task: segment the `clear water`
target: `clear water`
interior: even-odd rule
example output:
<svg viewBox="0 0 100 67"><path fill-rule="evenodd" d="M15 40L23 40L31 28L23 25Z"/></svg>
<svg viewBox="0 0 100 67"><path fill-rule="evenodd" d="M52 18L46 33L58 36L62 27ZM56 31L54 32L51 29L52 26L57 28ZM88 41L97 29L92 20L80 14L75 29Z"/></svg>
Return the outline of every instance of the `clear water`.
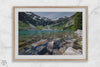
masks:
<svg viewBox="0 0 100 67"><path fill-rule="evenodd" d="M74 32L71 30L45 30L47 31L41 30L35 30L31 31L19 31L19 35L32 35L45 34L55 33L64 32Z"/></svg>

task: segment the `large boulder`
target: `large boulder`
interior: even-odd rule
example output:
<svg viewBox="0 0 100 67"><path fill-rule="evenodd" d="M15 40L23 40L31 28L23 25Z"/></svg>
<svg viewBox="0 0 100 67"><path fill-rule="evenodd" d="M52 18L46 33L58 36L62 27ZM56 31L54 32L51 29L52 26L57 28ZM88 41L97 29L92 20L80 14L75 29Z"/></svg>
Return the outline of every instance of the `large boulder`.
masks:
<svg viewBox="0 0 100 67"><path fill-rule="evenodd" d="M61 47L59 50L60 54L63 54L65 52L66 48L66 45L65 47Z"/></svg>
<svg viewBox="0 0 100 67"><path fill-rule="evenodd" d="M81 37L82 37L82 30L78 29L79 30L75 31L76 36Z"/></svg>
<svg viewBox="0 0 100 67"><path fill-rule="evenodd" d="M75 43L76 39L72 39L70 40L65 40L67 48L68 47L73 47L74 45L74 41Z"/></svg>
<svg viewBox="0 0 100 67"><path fill-rule="evenodd" d="M66 50L63 54L64 55L81 55L82 53L80 49L77 50L71 47L67 47L69 48L67 49Z"/></svg>
<svg viewBox="0 0 100 67"><path fill-rule="evenodd" d="M82 46L82 41L78 41L77 44L81 46Z"/></svg>
<svg viewBox="0 0 100 67"><path fill-rule="evenodd" d="M62 45L60 40L56 40L55 42L54 40L54 44L53 49L59 49Z"/></svg>
<svg viewBox="0 0 100 67"><path fill-rule="evenodd" d="M48 41L47 49L50 53L51 52L53 51L54 41L50 41L49 43Z"/></svg>

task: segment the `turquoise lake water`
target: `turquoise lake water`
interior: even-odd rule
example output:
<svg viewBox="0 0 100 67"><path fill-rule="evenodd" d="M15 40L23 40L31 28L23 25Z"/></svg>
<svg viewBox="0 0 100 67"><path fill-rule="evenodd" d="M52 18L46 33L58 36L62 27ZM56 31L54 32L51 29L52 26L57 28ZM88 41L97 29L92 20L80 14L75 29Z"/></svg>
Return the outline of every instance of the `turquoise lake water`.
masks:
<svg viewBox="0 0 100 67"><path fill-rule="evenodd" d="M64 32L74 32L71 30L45 30L47 31L43 30L35 30L31 31L19 31L19 35L31 35L32 33L32 35L45 34L55 33Z"/></svg>
<svg viewBox="0 0 100 67"><path fill-rule="evenodd" d="M36 40L45 39L54 38L52 39L58 38L62 38L66 36L73 36L71 34L74 32L71 30L33 30L31 31L19 31L19 40L20 42L24 40L31 39L35 38L33 39Z"/></svg>

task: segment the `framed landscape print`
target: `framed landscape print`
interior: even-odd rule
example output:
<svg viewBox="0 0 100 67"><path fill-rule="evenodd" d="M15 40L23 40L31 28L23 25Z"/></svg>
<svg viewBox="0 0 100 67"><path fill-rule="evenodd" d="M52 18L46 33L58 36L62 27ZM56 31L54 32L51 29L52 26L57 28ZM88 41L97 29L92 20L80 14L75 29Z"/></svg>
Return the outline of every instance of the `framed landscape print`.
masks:
<svg viewBox="0 0 100 67"><path fill-rule="evenodd" d="M88 60L88 23L88 7L86 6L16 6L14 7L13 8L13 60L16 61L84 61Z"/></svg>

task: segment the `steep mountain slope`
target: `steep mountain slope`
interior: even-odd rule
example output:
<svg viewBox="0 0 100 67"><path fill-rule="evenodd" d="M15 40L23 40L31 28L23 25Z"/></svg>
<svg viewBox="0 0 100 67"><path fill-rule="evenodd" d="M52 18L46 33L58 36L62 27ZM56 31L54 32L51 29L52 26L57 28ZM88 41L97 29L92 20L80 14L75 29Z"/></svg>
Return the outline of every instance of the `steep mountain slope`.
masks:
<svg viewBox="0 0 100 67"><path fill-rule="evenodd" d="M45 17L41 17L31 12L19 12L19 20L22 21L27 24L28 23L30 23L36 26L41 25L46 26L44 25L49 25L53 23L51 20Z"/></svg>
<svg viewBox="0 0 100 67"><path fill-rule="evenodd" d="M82 30L82 12L78 12L74 14L74 15L69 18L69 20L66 25L64 29L65 31L65 29L70 30L74 30L74 31L78 29Z"/></svg>
<svg viewBox="0 0 100 67"><path fill-rule="evenodd" d="M26 27L27 29L22 29L22 28L19 28L20 30L29 30L33 28L33 31L34 29L40 29L46 26L46 25L49 25L55 23L49 19L45 17L41 17L31 12L19 12L19 18L18 18L20 22L19 22L19 27L24 27L25 28ZM21 23L21 24L20 23ZM25 25L25 26L24 26ZM34 27L34 28L33 27Z"/></svg>
<svg viewBox="0 0 100 67"><path fill-rule="evenodd" d="M53 19L49 19L45 17L41 17L31 12L19 12L19 30L44 30L45 28L45 30L49 28L49 29L54 30L73 30L82 29L82 12L78 12L72 16L70 17L66 17L66 16L52 20Z"/></svg>

